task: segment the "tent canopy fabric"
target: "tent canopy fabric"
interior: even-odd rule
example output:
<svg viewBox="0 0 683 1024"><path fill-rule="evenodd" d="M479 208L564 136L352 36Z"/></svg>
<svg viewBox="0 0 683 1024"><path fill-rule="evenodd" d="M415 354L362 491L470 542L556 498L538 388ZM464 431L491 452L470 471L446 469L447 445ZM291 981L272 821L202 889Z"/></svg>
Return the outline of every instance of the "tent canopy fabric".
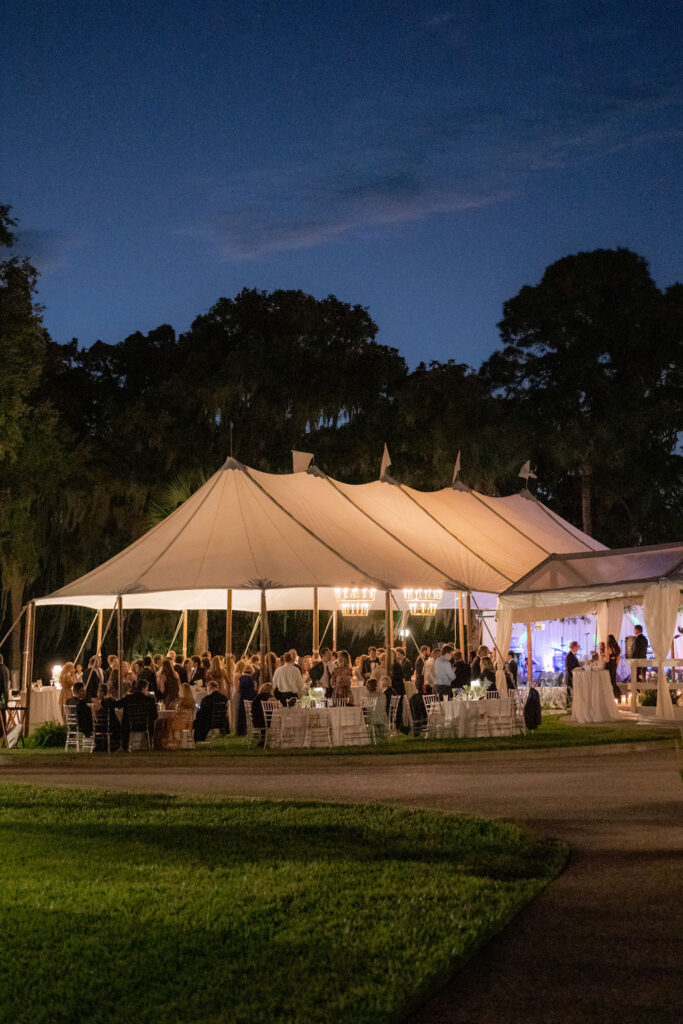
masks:
<svg viewBox="0 0 683 1024"><path fill-rule="evenodd" d="M671 543L651 546L603 551L551 555L505 591L500 598L500 607L512 609L515 621L527 621L532 619L565 617L584 613L587 609L595 608L598 602L619 599L630 602L641 601L645 590L650 584L662 582L683 585L683 543Z"/></svg>
<svg viewBox="0 0 683 1024"><path fill-rule="evenodd" d="M230 458L222 468L166 519L98 568L41 600L37 604L67 604L98 608L112 606L118 594L127 608L226 608L226 590L233 590L233 608L251 610L256 591L269 590L269 607L300 607L304 589L320 588L331 594L334 587L370 587L401 592L404 587L501 593L549 553L604 550L599 543L570 525L527 493L503 498L485 497L458 484L435 492L419 492L387 478L362 485L341 484L314 467L305 472L278 475L253 470Z"/></svg>

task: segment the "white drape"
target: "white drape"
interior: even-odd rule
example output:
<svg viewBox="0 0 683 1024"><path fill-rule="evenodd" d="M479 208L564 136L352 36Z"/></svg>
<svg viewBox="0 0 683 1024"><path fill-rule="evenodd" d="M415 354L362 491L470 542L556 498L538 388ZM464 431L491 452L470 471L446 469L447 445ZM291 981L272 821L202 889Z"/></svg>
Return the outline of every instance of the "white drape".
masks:
<svg viewBox="0 0 683 1024"><path fill-rule="evenodd" d="M680 584L659 583L647 587L644 592L643 613L647 633L658 664L658 676L656 717L673 718L672 701L663 663L669 654L676 626L680 596Z"/></svg>
<svg viewBox="0 0 683 1024"><path fill-rule="evenodd" d="M608 635L612 634L618 640L623 614L623 608L624 604L623 599L613 599L606 601L600 601L597 606L597 626L598 640L606 643Z"/></svg>
<svg viewBox="0 0 683 1024"><path fill-rule="evenodd" d="M498 603L495 620L496 624L496 685L501 696L507 696L507 681L504 669L504 660L509 649L511 639L513 620L513 613L511 608L503 607Z"/></svg>

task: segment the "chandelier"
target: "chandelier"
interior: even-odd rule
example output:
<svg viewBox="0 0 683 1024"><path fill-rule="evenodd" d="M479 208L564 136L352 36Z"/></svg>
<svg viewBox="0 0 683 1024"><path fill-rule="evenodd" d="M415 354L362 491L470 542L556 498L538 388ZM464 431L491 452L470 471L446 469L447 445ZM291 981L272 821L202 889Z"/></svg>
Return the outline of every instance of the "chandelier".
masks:
<svg viewBox="0 0 683 1024"><path fill-rule="evenodd" d="M410 614L416 616L431 616L435 614L443 597L443 590L404 589L403 594L408 606Z"/></svg>
<svg viewBox="0 0 683 1024"><path fill-rule="evenodd" d="M376 590L372 588L335 588L335 597L339 604L343 616L367 616L374 601L376 594Z"/></svg>

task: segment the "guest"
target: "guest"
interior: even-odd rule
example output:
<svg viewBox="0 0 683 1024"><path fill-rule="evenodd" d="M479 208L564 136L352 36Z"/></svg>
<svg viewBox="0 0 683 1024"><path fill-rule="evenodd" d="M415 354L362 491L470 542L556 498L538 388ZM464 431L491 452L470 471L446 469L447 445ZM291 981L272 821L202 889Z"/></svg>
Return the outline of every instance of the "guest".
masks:
<svg viewBox="0 0 683 1024"><path fill-rule="evenodd" d="M471 679L477 679L481 677L481 658L490 658L490 653L489 648L485 645L480 645L471 663Z"/></svg>
<svg viewBox="0 0 683 1024"><path fill-rule="evenodd" d="M67 662L62 668L59 679L61 688L59 698L60 707L62 712L63 719L65 722L64 710L64 706L73 697L73 688L75 681L75 667L73 662Z"/></svg>
<svg viewBox="0 0 683 1024"><path fill-rule="evenodd" d="M174 669L178 677L180 684L188 682L188 675L187 670L183 661L182 655L178 654L171 659L171 655L169 655L169 660L172 660Z"/></svg>
<svg viewBox="0 0 683 1024"><path fill-rule="evenodd" d="M238 691L239 697L237 711L237 722L236 731L237 735L246 735L246 715L244 705L244 701L253 701L256 695L256 689L254 677L254 670L252 664L244 663L238 682Z"/></svg>
<svg viewBox="0 0 683 1024"><path fill-rule="evenodd" d="M346 681L340 680L334 684L331 693L331 698L337 703L340 701L344 701L347 706L354 706L350 684Z"/></svg>
<svg viewBox="0 0 683 1024"><path fill-rule="evenodd" d="M367 723L374 728L376 733L385 736L388 731L388 721L386 709L386 702L378 692L378 684L376 679L370 677L367 681L366 685L368 696Z"/></svg>
<svg viewBox="0 0 683 1024"><path fill-rule="evenodd" d="M85 695L87 700L94 699L100 687L104 681L104 673L101 667L101 658L97 655L93 655L89 660L87 669L85 682L86 686Z"/></svg>
<svg viewBox="0 0 683 1024"><path fill-rule="evenodd" d="M81 733L87 737L91 737L93 732L93 720L91 711L89 706L85 699L85 685L81 682L73 682L72 695L68 697L65 702L65 707L75 707L76 709L78 728Z"/></svg>
<svg viewBox="0 0 683 1024"><path fill-rule="evenodd" d="M312 666L309 676L314 681L316 686L322 687L326 694L332 689L332 675L336 666L335 665L332 652L329 648L325 648L320 651L321 660Z"/></svg>
<svg viewBox="0 0 683 1024"><path fill-rule="evenodd" d="M158 676L158 684L160 693L160 697L167 709L171 708L174 703L178 698L181 685L188 685L187 683L181 684L180 680L170 659L163 659Z"/></svg>
<svg viewBox="0 0 683 1024"><path fill-rule="evenodd" d="M217 689L227 697L230 691L230 680L223 666L222 659L218 656L214 656L211 662L205 679L207 690L209 681L213 681L217 684Z"/></svg>
<svg viewBox="0 0 683 1024"><path fill-rule="evenodd" d="M405 652L403 648L395 648L391 669L392 684L396 690L401 696L405 695L405 683L406 679L410 679L412 675L412 666L406 657ZM404 668L404 662L407 663L408 668Z"/></svg>
<svg viewBox="0 0 683 1024"><path fill-rule="evenodd" d="M424 667L430 653L430 649L428 645L422 645L420 648L420 652L416 660L415 667L415 679L416 685L421 693L420 685L424 683Z"/></svg>
<svg viewBox="0 0 683 1024"><path fill-rule="evenodd" d="M157 706L154 698L144 692L144 682L138 682L130 693L115 702L115 707L123 709L123 718L121 731L124 750L129 750L131 727L131 714L138 721L143 722L143 731L147 732L151 739L153 735L155 723L158 717Z"/></svg>
<svg viewBox="0 0 683 1024"><path fill-rule="evenodd" d="M330 685L328 689L325 693L325 697L332 696L344 695L336 692L343 687L350 691L350 687L353 676L350 656L347 651L341 651L338 655L337 664L330 676Z"/></svg>
<svg viewBox="0 0 683 1024"><path fill-rule="evenodd" d="M453 658L452 665L455 678L454 683L455 688L462 688L470 683L471 679L471 670L469 665L464 659L462 651L456 649L453 653Z"/></svg>
<svg viewBox="0 0 683 1024"><path fill-rule="evenodd" d="M487 691L497 691L495 667L491 658L486 656L480 657L480 678L486 686Z"/></svg>
<svg viewBox="0 0 683 1024"><path fill-rule="evenodd" d="M568 700L569 705L573 687L573 672L580 668L580 662L578 656L578 651L580 646L577 641L572 641L569 646L569 650L565 659L565 685L567 686Z"/></svg>
<svg viewBox="0 0 683 1024"><path fill-rule="evenodd" d="M228 731L227 716L227 710L228 700L226 695L219 690L219 683L212 678L207 681L207 695L203 698L197 711L194 723L194 738L196 742L205 740L211 730L215 711L218 716L223 709L225 713L225 725L219 730L224 734Z"/></svg>
<svg viewBox="0 0 683 1024"><path fill-rule="evenodd" d="M506 663L506 669L508 676L508 687L512 689L517 689L518 669L518 664L515 653L511 650L508 653L508 659ZM512 680L512 684L510 683L510 679Z"/></svg>
<svg viewBox="0 0 683 1024"><path fill-rule="evenodd" d="M192 730L196 709L191 684L180 684L179 695L172 705L174 714L170 727L170 731L173 743L180 747L182 742L182 733Z"/></svg>
<svg viewBox="0 0 683 1024"><path fill-rule="evenodd" d="M108 668L105 674L104 680L108 685L111 693L118 693L119 689L119 668L118 657L112 654L107 657Z"/></svg>
<svg viewBox="0 0 683 1024"><path fill-rule="evenodd" d="M617 683L617 669L620 659L620 647L616 639L613 634L608 634L606 649L607 659L607 670L609 671L611 684L615 698L619 699L621 696L621 691Z"/></svg>
<svg viewBox="0 0 683 1024"><path fill-rule="evenodd" d="M362 668L363 675L366 679L372 674L374 670L379 664L379 659L377 649L375 646L369 646L367 656L363 657Z"/></svg>
<svg viewBox="0 0 683 1024"><path fill-rule="evenodd" d="M451 658L454 652L452 645L447 644L442 649L434 664L434 676L435 692L443 699L447 699L451 696L452 687L456 677L451 662Z"/></svg>
<svg viewBox="0 0 683 1024"><path fill-rule="evenodd" d="M632 656L632 660L642 660L647 658L648 647L649 643L647 636L643 632L643 627L640 625L634 625L634 632L635 635ZM641 682L645 682L647 669L643 667L636 668L636 681Z"/></svg>
<svg viewBox="0 0 683 1024"><path fill-rule="evenodd" d="M429 687L429 693L434 692L435 681L434 674L436 660L440 655L440 648L438 645L431 648L429 655L425 661L423 674L425 690Z"/></svg>
<svg viewBox="0 0 683 1024"><path fill-rule="evenodd" d="M142 659L142 667L137 676L138 680L143 680L145 685L149 692L154 694L156 700L156 696L161 690L161 665L158 673L154 670L152 658L148 655Z"/></svg>
<svg viewBox="0 0 683 1024"><path fill-rule="evenodd" d="M191 659L191 671L188 678L188 682L193 685L199 685L204 683L205 677L205 671L199 656L193 655Z"/></svg>
<svg viewBox="0 0 683 1024"><path fill-rule="evenodd" d="M257 745L262 746L264 742L266 725L263 703L274 699L273 686L271 682L265 682L260 685L258 692L252 700L252 721L254 728L260 730L260 739Z"/></svg>
<svg viewBox="0 0 683 1024"><path fill-rule="evenodd" d="M390 713L390 706L391 698L398 695L393 687L391 678L385 674L380 678L379 683L380 690L385 699L385 709L388 717Z"/></svg>
<svg viewBox="0 0 683 1024"><path fill-rule="evenodd" d="M303 695L304 686L302 676L300 671L293 662L292 651L287 651L283 656L283 663L274 670L272 682L276 699L285 707L291 701L295 701Z"/></svg>
<svg viewBox="0 0 683 1024"><path fill-rule="evenodd" d="M121 747L121 726L115 712L116 702L111 696L107 684L103 683L98 687L97 704L94 710L96 728L95 729L95 752L115 751ZM109 743L107 746L106 733L109 732Z"/></svg>

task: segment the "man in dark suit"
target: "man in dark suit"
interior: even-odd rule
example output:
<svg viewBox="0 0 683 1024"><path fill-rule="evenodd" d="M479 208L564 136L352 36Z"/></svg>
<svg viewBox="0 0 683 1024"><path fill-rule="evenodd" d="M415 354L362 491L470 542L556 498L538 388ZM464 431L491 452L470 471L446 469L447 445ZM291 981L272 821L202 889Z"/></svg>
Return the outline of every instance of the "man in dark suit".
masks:
<svg viewBox="0 0 683 1024"><path fill-rule="evenodd" d="M202 699L194 721L194 738L196 742L205 740L213 726L214 712L222 719L223 725L220 731L224 733L229 731L227 720L227 697L218 690L218 683L214 680L209 680L207 684L207 695Z"/></svg>
<svg viewBox="0 0 683 1024"><path fill-rule="evenodd" d="M569 650L566 656L565 663L565 684L567 687L567 703L570 704L573 686L573 672L580 668L580 662L577 654L580 644L576 641L572 641L569 646Z"/></svg>
<svg viewBox="0 0 683 1024"><path fill-rule="evenodd" d="M184 666L182 655L178 654L173 656L175 662L174 667L175 671L179 678L180 684L187 683L188 679L187 672Z"/></svg>
<svg viewBox="0 0 683 1024"><path fill-rule="evenodd" d="M156 674L153 667L152 659L149 655L142 658L142 665L137 674L137 680L142 681L150 693L157 694L157 683Z"/></svg>
<svg viewBox="0 0 683 1024"><path fill-rule="evenodd" d="M191 685L198 685L204 682L205 678L205 672L201 665L201 660L199 656L195 655L191 657L192 666L188 681Z"/></svg>
<svg viewBox="0 0 683 1024"><path fill-rule="evenodd" d="M93 720L91 710L85 699L85 685L81 682L75 682L72 688L73 696L67 699L66 706L76 708L78 727L79 731L85 736L90 737L93 732Z"/></svg>
<svg viewBox="0 0 683 1024"><path fill-rule="evenodd" d="M362 658L361 665L361 673L364 678L368 678L379 663L376 647L370 646L368 649L368 654Z"/></svg>
<svg viewBox="0 0 683 1024"><path fill-rule="evenodd" d="M634 628L635 635L632 656L634 660L639 660L646 659L647 655L649 642L647 637L643 632L643 627L637 624ZM636 669L636 681L641 682L645 682L646 678L646 670L643 666Z"/></svg>
<svg viewBox="0 0 683 1024"><path fill-rule="evenodd" d="M124 697L116 702L116 707L123 709L122 736L124 749L128 749L131 731L146 731L151 739L153 735L155 723L158 716L157 705L154 697L144 693L144 682L137 679L133 690Z"/></svg>
<svg viewBox="0 0 683 1024"><path fill-rule="evenodd" d="M93 655L89 660L87 669L84 675L85 687L85 696L86 700L91 700L96 697L100 686L104 681L104 673L101 667L101 658L97 655Z"/></svg>

